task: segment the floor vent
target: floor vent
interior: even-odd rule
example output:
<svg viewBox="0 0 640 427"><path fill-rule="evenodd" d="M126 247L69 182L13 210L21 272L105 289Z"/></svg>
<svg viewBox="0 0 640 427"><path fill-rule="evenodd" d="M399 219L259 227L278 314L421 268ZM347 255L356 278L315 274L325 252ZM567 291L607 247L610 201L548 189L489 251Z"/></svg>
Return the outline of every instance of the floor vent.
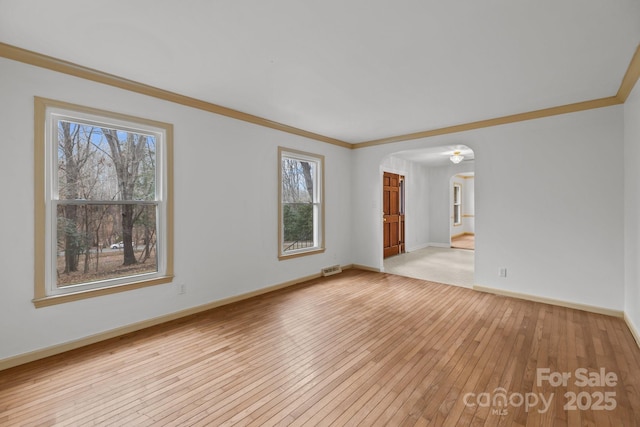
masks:
<svg viewBox="0 0 640 427"><path fill-rule="evenodd" d="M328 276L340 273L342 272L340 265L336 265L332 266L326 267L322 269L322 276Z"/></svg>

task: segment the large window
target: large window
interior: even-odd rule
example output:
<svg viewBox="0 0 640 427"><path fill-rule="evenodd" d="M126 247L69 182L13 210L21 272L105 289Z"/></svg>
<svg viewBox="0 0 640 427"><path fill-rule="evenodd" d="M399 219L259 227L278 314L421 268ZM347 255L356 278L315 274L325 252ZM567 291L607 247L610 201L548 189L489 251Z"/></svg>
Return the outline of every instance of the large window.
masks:
<svg viewBox="0 0 640 427"><path fill-rule="evenodd" d="M324 214L323 195L323 156L316 155L283 148L279 148L279 258L283 259L291 257L305 255L324 251L324 230L323 218Z"/></svg>
<svg viewBox="0 0 640 427"><path fill-rule="evenodd" d="M171 163L172 125L40 98L35 99L35 110L36 246L36 283L34 304L41 306L171 281L172 277L172 244Z"/></svg>

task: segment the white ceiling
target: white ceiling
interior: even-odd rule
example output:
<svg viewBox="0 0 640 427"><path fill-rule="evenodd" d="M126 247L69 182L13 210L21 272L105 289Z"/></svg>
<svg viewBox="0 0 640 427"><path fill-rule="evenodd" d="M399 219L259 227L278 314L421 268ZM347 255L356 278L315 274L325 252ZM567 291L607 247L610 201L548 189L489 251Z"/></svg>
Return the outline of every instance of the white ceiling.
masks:
<svg viewBox="0 0 640 427"><path fill-rule="evenodd" d="M448 145L444 146L431 147L411 150L406 150L394 153L393 156L414 162L420 163L427 166L438 166L451 165L450 156L455 152L460 152L461 155L464 156L463 163L473 161L475 157L473 150L465 145Z"/></svg>
<svg viewBox="0 0 640 427"><path fill-rule="evenodd" d="M615 95L640 39L640 0L185 0L181 1L159 0L0 0L0 41L316 133L353 143L427 130Z"/></svg>

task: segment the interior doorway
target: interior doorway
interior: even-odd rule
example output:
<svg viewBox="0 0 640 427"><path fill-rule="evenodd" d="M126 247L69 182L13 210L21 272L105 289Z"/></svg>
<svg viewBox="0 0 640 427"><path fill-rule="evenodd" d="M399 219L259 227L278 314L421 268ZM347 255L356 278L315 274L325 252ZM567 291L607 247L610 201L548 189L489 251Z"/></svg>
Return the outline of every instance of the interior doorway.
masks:
<svg viewBox="0 0 640 427"><path fill-rule="evenodd" d="M405 212L404 207L405 203L404 180L404 176L397 174L388 172L384 172L382 185L383 189L383 257L385 258L405 252Z"/></svg>
<svg viewBox="0 0 640 427"><path fill-rule="evenodd" d="M400 201L400 192L398 192L398 207L406 217L406 231L397 232L404 247L402 251L391 249L391 230L388 225L383 225L383 246L388 246L380 260L381 271L426 280L460 286L471 287L474 283L476 250L452 248L452 236L456 245L455 234L462 234L468 238L475 235L475 153L470 147L457 145L427 147L393 153L381 160L379 177L383 177L383 189L394 173L406 191L406 209ZM390 214L394 197L383 190L383 199L378 209L383 210L383 224L385 214ZM454 208L452 176L461 183Z"/></svg>

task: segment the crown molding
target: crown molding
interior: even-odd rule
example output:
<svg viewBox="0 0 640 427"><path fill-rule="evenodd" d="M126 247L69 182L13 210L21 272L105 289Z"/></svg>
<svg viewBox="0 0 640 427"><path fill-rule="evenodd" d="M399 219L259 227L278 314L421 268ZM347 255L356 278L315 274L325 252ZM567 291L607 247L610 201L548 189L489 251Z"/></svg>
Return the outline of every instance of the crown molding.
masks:
<svg viewBox="0 0 640 427"><path fill-rule="evenodd" d="M0 56L13 60L107 85L202 110L269 128L347 148L352 148L352 144L322 135L300 129L236 110L148 85L90 68L0 42Z"/></svg>
<svg viewBox="0 0 640 427"><path fill-rule="evenodd" d="M624 104L640 77L640 44L631 60L617 93L613 96L505 116L479 121L395 136L352 144L344 141L290 126L236 110L148 85L45 55L0 42L0 56L28 64L134 92L258 125L315 140L346 148L357 149L379 145L449 134L570 113Z"/></svg>
<svg viewBox="0 0 640 427"><path fill-rule="evenodd" d="M618 92L613 96L543 109L474 122L435 129L363 142L354 144L354 149L430 137L501 125L535 119L605 107L624 104L640 77L640 45L638 45L620 85Z"/></svg>
<svg viewBox="0 0 640 427"><path fill-rule="evenodd" d="M640 44L636 50L631 60L616 96L623 104L627 99L640 77Z"/></svg>
<svg viewBox="0 0 640 427"><path fill-rule="evenodd" d="M598 99L559 106L538 110L495 118L457 125L402 135L359 143L353 145L354 149L411 140L467 131L477 129L530 120L569 113L617 105L623 103L618 97L612 96Z"/></svg>

